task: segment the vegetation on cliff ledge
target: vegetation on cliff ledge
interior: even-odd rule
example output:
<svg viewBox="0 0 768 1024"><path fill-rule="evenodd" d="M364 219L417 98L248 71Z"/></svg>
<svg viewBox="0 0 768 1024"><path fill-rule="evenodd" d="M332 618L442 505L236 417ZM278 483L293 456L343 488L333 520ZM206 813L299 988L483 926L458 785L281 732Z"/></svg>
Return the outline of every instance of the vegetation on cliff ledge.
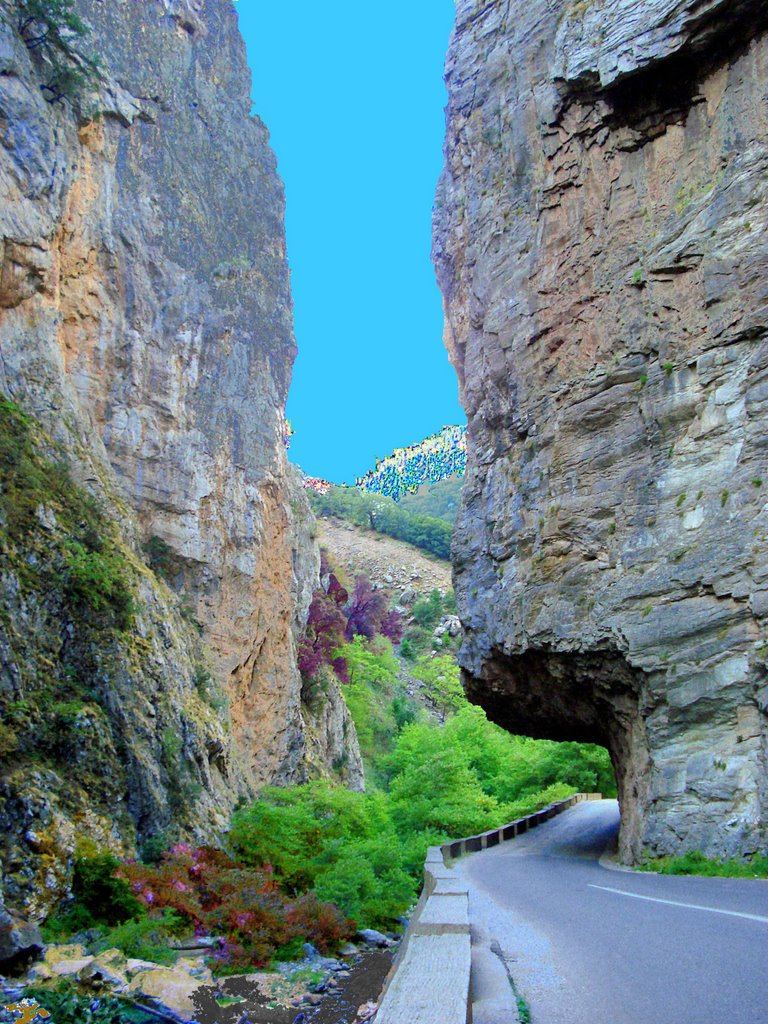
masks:
<svg viewBox="0 0 768 1024"><path fill-rule="evenodd" d="M99 59L84 52L82 45L90 30L74 9L73 0L13 0L17 13L17 30L39 67L42 77L41 88L49 102L54 103L74 99L90 84L95 81L99 68Z"/></svg>
<svg viewBox="0 0 768 1024"><path fill-rule="evenodd" d="M159 583L128 542L117 519L121 508L103 480L99 497L77 481L74 474L95 475L90 464L73 458L74 441L66 448L54 441L34 418L8 398L0 398L0 640L5 664L4 684L0 688L0 755L5 783L0 794L0 857L13 868L4 875L5 898L45 911L56 888L66 883L72 868L68 822L104 840L119 833L128 845L136 825L154 831L191 817L206 778L194 756L208 740L222 750L226 719L221 695L206 668L203 644L178 613L178 599ZM176 643L173 660L163 652ZM33 808L21 815L19 806Z"/></svg>
<svg viewBox="0 0 768 1024"><path fill-rule="evenodd" d="M0 753L18 758L45 755L66 760L73 755L67 738L72 729L81 729L80 713L103 719L91 681L95 675L95 650L104 650L131 627L135 613L135 572L113 526L96 499L73 481L67 465L34 421L13 402L0 397L0 548L6 572L6 587L18 588L17 599L39 609L37 618L70 625L66 644L59 641L57 667L32 679L22 679L16 692L4 691L0 696L3 723L0 732ZM3 623L11 648L27 643L30 637L18 635L10 613L3 611Z"/></svg>

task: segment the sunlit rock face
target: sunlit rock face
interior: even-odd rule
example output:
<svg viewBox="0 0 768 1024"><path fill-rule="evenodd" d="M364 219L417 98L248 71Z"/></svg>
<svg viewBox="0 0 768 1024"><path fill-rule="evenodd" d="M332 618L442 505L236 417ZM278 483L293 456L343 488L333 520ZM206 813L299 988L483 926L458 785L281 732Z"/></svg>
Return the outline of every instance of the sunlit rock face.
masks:
<svg viewBox="0 0 768 1024"><path fill-rule="evenodd" d="M172 570L166 585L146 571L139 610L140 642L114 651L118 666L101 681L110 694L103 746L117 775L101 786L97 779L73 796L76 773L68 780L48 765L24 768L25 751L14 754L15 781L3 783L0 813L18 879L5 890L10 902L43 901L61 891L80 821L100 841L128 845L173 821L162 765L162 736L194 766L186 817L203 839L224 826L233 801L264 783L299 781L309 772L295 646L318 575L319 560L309 505L287 462L283 442L283 414L295 350L283 221L284 198L266 128L251 112L250 77L234 5L223 0L77 0L76 9L92 30L85 46L101 59L102 81L75 104L49 104L40 87L44 73L20 38L13 4L0 10L0 390L37 418L67 453L78 481L99 495L140 565L147 541L168 545ZM20 700L43 672L59 672L56 642L46 670L36 663L42 644L27 642L42 620L9 583L4 592L2 686ZM191 710L200 663L194 622L202 632L205 662L232 705L222 721ZM340 701L328 745L340 760L338 733L349 734L347 768L352 782L363 777L353 728ZM312 717L313 771L324 771L316 749L325 749L321 727ZM24 841L23 837L53 829L52 838Z"/></svg>
<svg viewBox="0 0 768 1024"><path fill-rule="evenodd" d="M434 255L446 308L446 339L469 419L470 458L454 550L457 595L466 636L461 656L468 694L506 728L533 735L597 741L611 748L622 804L621 852L626 859L698 847L710 854L742 854L764 846L768 805L765 617L768 613L768 468L766 454L768 383L768 9L758 0L695 2L664 0L533 0L525 4L460 0L447 65L449 95L445 166L436 201Z"/></svg>

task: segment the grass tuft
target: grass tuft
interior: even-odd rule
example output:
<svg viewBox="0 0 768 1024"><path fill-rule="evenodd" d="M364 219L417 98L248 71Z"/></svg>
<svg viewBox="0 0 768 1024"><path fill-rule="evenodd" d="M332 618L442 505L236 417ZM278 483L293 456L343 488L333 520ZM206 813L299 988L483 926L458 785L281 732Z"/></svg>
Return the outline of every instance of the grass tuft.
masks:
<svg viewBox="0 0 768 1024"><path fill-rule="evenodd" d="M726 859L708 858L700 851L693 850L675 858L671 856L649 859L639 865L638 870L655 872L668 875L693 875L713 877L751 878L768 878L768 855L757 855L750 859Z"/></svg>

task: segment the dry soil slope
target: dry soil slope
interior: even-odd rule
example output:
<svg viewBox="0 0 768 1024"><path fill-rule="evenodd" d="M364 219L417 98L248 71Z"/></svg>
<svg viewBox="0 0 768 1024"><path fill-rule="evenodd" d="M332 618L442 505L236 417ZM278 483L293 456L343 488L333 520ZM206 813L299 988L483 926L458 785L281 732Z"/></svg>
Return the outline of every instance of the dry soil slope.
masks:
<svg viewBox="0 0 768 1024"><path fill-rule="evenodd" d="M409 585L419 593L429 593L434 587L445 593L452 588L451 563L428 554L409 544L335 518L322 518L318 520L320 545L328 549L334 561L352 578L362 572L374 583L393 593L400 592Z"/></svg>

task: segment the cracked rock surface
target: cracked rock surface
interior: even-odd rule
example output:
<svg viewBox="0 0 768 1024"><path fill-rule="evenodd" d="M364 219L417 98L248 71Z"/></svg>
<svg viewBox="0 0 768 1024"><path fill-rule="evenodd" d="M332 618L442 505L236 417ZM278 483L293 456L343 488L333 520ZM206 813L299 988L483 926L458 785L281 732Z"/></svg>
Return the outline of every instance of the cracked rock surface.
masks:
<svg viewBox="0 0 768 1024"><path fill-rule="evenodd" d="M67 889L78 836L127 852L139 840L182 821L190 839L211 840L225 825L233 803L265 783L300 782L346 756L350 778L363 777L353 727L339 693L317 715L303 706L294 650L320 570L313 516L283 447L283 413L296 350L283 223L284 197L265 125L251 111L250 76L234 4L220 0L77 0L75 8L90 30L83 47L100 57L101 79L72 103L46 103L44 63L22 41L15 5L0 5L0 390L40 424L77 483L98 498L137 580L138 613L133 633L89 646L81 682L96 701L67 711L80 744L61 764L43 748L5 735L7 760L0 778L0 827L7 900L38 917ZM65 693L65 649L81 642L78 624L63 618L51 595L27 595L7 560L0 574L0 699L28 720L37 713L41 692ZM149 571L145 555L148 541L165 553L165 580ZM204 700L208 673L228 699L226 712ZM23 551L23 537L17 546L21 568L37 555ZM41 506L40 516L54 529L51 510ZM174 793L174 770L185 785Z"/></svg>
<svg viewBox="0 0 768 1024"><path fill-rule="evenodd" d="M626 860L698 847L709 854L747 854L764 844L768 799L767 758L768 468L765 445L768 378L768 14L761 1L532 0L524 5L460 0L447 65L449 96L444 169L435 206L434 257L446 307L446 339L469 420L470 456L454 549L456 594L466 635L461 657L468 693L505 727L532 735L589 740L609 746L617 771L622 809L621 851Z"/></svg>

